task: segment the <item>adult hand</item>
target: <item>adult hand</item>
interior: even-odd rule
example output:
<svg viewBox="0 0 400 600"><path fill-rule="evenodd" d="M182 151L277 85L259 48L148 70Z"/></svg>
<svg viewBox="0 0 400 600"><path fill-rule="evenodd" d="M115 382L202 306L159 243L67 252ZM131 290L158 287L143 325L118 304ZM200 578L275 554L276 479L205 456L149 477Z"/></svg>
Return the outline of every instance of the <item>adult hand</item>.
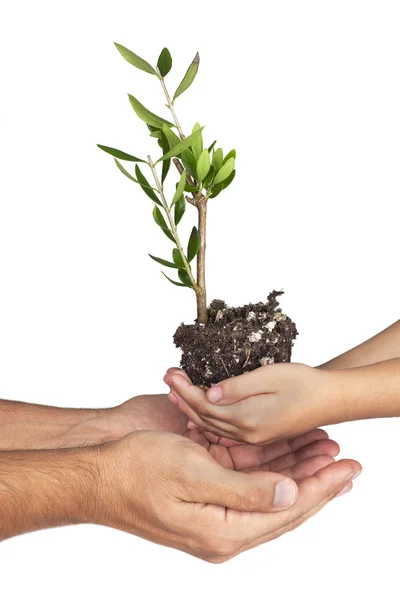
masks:
<svg viewBox="0 0 400 600"><path fill-rule="evenodd" d="M361 472L361 466L356 461L345 460L330 464L298 484L284 476L274 472L256 472L246 473L225 469L202 446L182 437L167 433L137 432L114 442L104 445L98 458L99 475L94 513L90 518L91 521L126 531L160 544L176 548L211 562L224 562L243 551L272 539L298 526L344 489L351 480Z"/></svg>

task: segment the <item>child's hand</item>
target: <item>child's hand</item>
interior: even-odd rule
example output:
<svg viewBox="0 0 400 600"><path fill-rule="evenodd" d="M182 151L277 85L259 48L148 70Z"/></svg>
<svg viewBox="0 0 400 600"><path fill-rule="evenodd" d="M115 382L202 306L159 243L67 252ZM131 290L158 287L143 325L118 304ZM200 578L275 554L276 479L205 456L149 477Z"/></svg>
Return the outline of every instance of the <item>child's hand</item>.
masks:
<svg viewBox="0 0 400 600"><path fill-rule="evenodd" d="M260 368L253 371L224 381L211 388L207 392L193 385L187 375L179 369L170 369L163 380L172 388L169 397L191 421L189 427L193 428L197 427L217 435L254 444L261 444L283 438L289 438L317 427L341 421L342 404L340 380L336 371L324 371L296 363L285 364L281 363Z"/></svg>

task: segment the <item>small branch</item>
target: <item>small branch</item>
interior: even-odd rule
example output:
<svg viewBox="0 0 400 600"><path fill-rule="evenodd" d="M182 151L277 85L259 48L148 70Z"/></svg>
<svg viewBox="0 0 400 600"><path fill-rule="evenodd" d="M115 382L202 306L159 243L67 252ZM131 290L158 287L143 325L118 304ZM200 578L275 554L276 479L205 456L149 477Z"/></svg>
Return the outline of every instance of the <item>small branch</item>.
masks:
<svg viewBox="0 0 400 600"><path fill-rule="evenodd" d="M179 239L176 226L169 207L164 194L163 188L159 180L158 175L156 171L155 166L150 156L148 156L149 165L152 171L153 176L165 211L166 212L170 227L175 239L176 245L180 254L187 273L197 297L198 295L198 287L196 282L193 276L190 265L183 250L182 246Z"/></svg>
<svg viewBox="0 0 400 600"><path fill-rule="evenodd" d="M161 75L160 71L159 70L157 66L157 71L159 78L161 84L165 95L167 100L168 106L171 112L178 131L181 139L182 140L185 138L176 113L174 107L173 102L171 99L165 84L164 79Z"/></svg>

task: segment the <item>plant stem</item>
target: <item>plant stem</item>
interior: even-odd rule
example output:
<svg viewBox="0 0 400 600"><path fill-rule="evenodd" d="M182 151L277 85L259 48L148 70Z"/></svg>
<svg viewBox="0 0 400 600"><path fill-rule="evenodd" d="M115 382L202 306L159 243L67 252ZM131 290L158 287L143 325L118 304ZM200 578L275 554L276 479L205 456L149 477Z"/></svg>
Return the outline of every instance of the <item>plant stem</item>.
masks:
<svg viewBox="0 0 400 600"><path fill-rule="evenodd" d="M187 200L198 209L198 228L200 239L200 246L197 258L197 283L193 281L193 286L196 294L197 308L197 323L208 323L208 315L206 293L205 266L206 237L207 197L200 192L192 194L193 199ZM182 141L185 137L177 116L176 112L163 78L157 67L157 73L165 95L167 102ZM183 167L178 159L174 159L174 163L180 173L183 171ZM149 156L150 165L153 171L153 175L158 179L157 175L153 169L154 166ZM187 178L189 184L194 184L188 173ZM194 279L189 266L188 274L190 278ZM166 211L170 220L169 210L167 206ZM162 188L159 187L160 194L163 196ZM179 250L182 256L181 249L176 241ZM183 255L182 259L187 259Z"/></svg>
<svg viewBox="0 0 400 600"><path fill-rule="evenodd" d="M203 197L198 199L197 207L198 211L198 227L200 239L200 246L197 257L197 281L199 292L196 294L197 300L198 322L202 323L206 323L208 320L207 301L206 294L205 266L206 242L206 229L207 207L207 198Z"/></svg>
<svg viewBox="0 0 400 600"><path fill-rule="evenodd" d="M164 194L163 188L159 180L158 175L153 162L150 156L148 156L149 165L151 169L158 191L160 195L164 210L166 212L170 227L174 237L178 250L180 254L187 273L191 282L193 289L198 297L198 286L193 276L190 265L183 250L182 246L179 239L176 226L169 207Z"/></svg>
<svg viewBox="0 0 400 600"><path fill-rule="evenodd" d="M170 110L172 115L181 139L182 140L183 140L185 136L184 137L183 131L180 124L174 107L173 102L171 99L168 91L165 84L164 79L161 75L159 70L157 67L157 72L165 95L168 103L168 107Z"/></svg>

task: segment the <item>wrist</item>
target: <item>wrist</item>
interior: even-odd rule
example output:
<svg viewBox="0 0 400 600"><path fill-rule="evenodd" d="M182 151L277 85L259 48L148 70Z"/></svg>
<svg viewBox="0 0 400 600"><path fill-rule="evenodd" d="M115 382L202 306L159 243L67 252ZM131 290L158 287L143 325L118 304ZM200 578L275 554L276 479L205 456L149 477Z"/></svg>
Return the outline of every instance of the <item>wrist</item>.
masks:
<svg viewBox="0 0 400 600"><path fill-rule="evenodd" d="M348 399L344 392L341 370L326 370L316 367L312 369L317 382L313 387L315 402L313 408L318 420L316 427L330 425L342 422L348 420Z"/></svg>

